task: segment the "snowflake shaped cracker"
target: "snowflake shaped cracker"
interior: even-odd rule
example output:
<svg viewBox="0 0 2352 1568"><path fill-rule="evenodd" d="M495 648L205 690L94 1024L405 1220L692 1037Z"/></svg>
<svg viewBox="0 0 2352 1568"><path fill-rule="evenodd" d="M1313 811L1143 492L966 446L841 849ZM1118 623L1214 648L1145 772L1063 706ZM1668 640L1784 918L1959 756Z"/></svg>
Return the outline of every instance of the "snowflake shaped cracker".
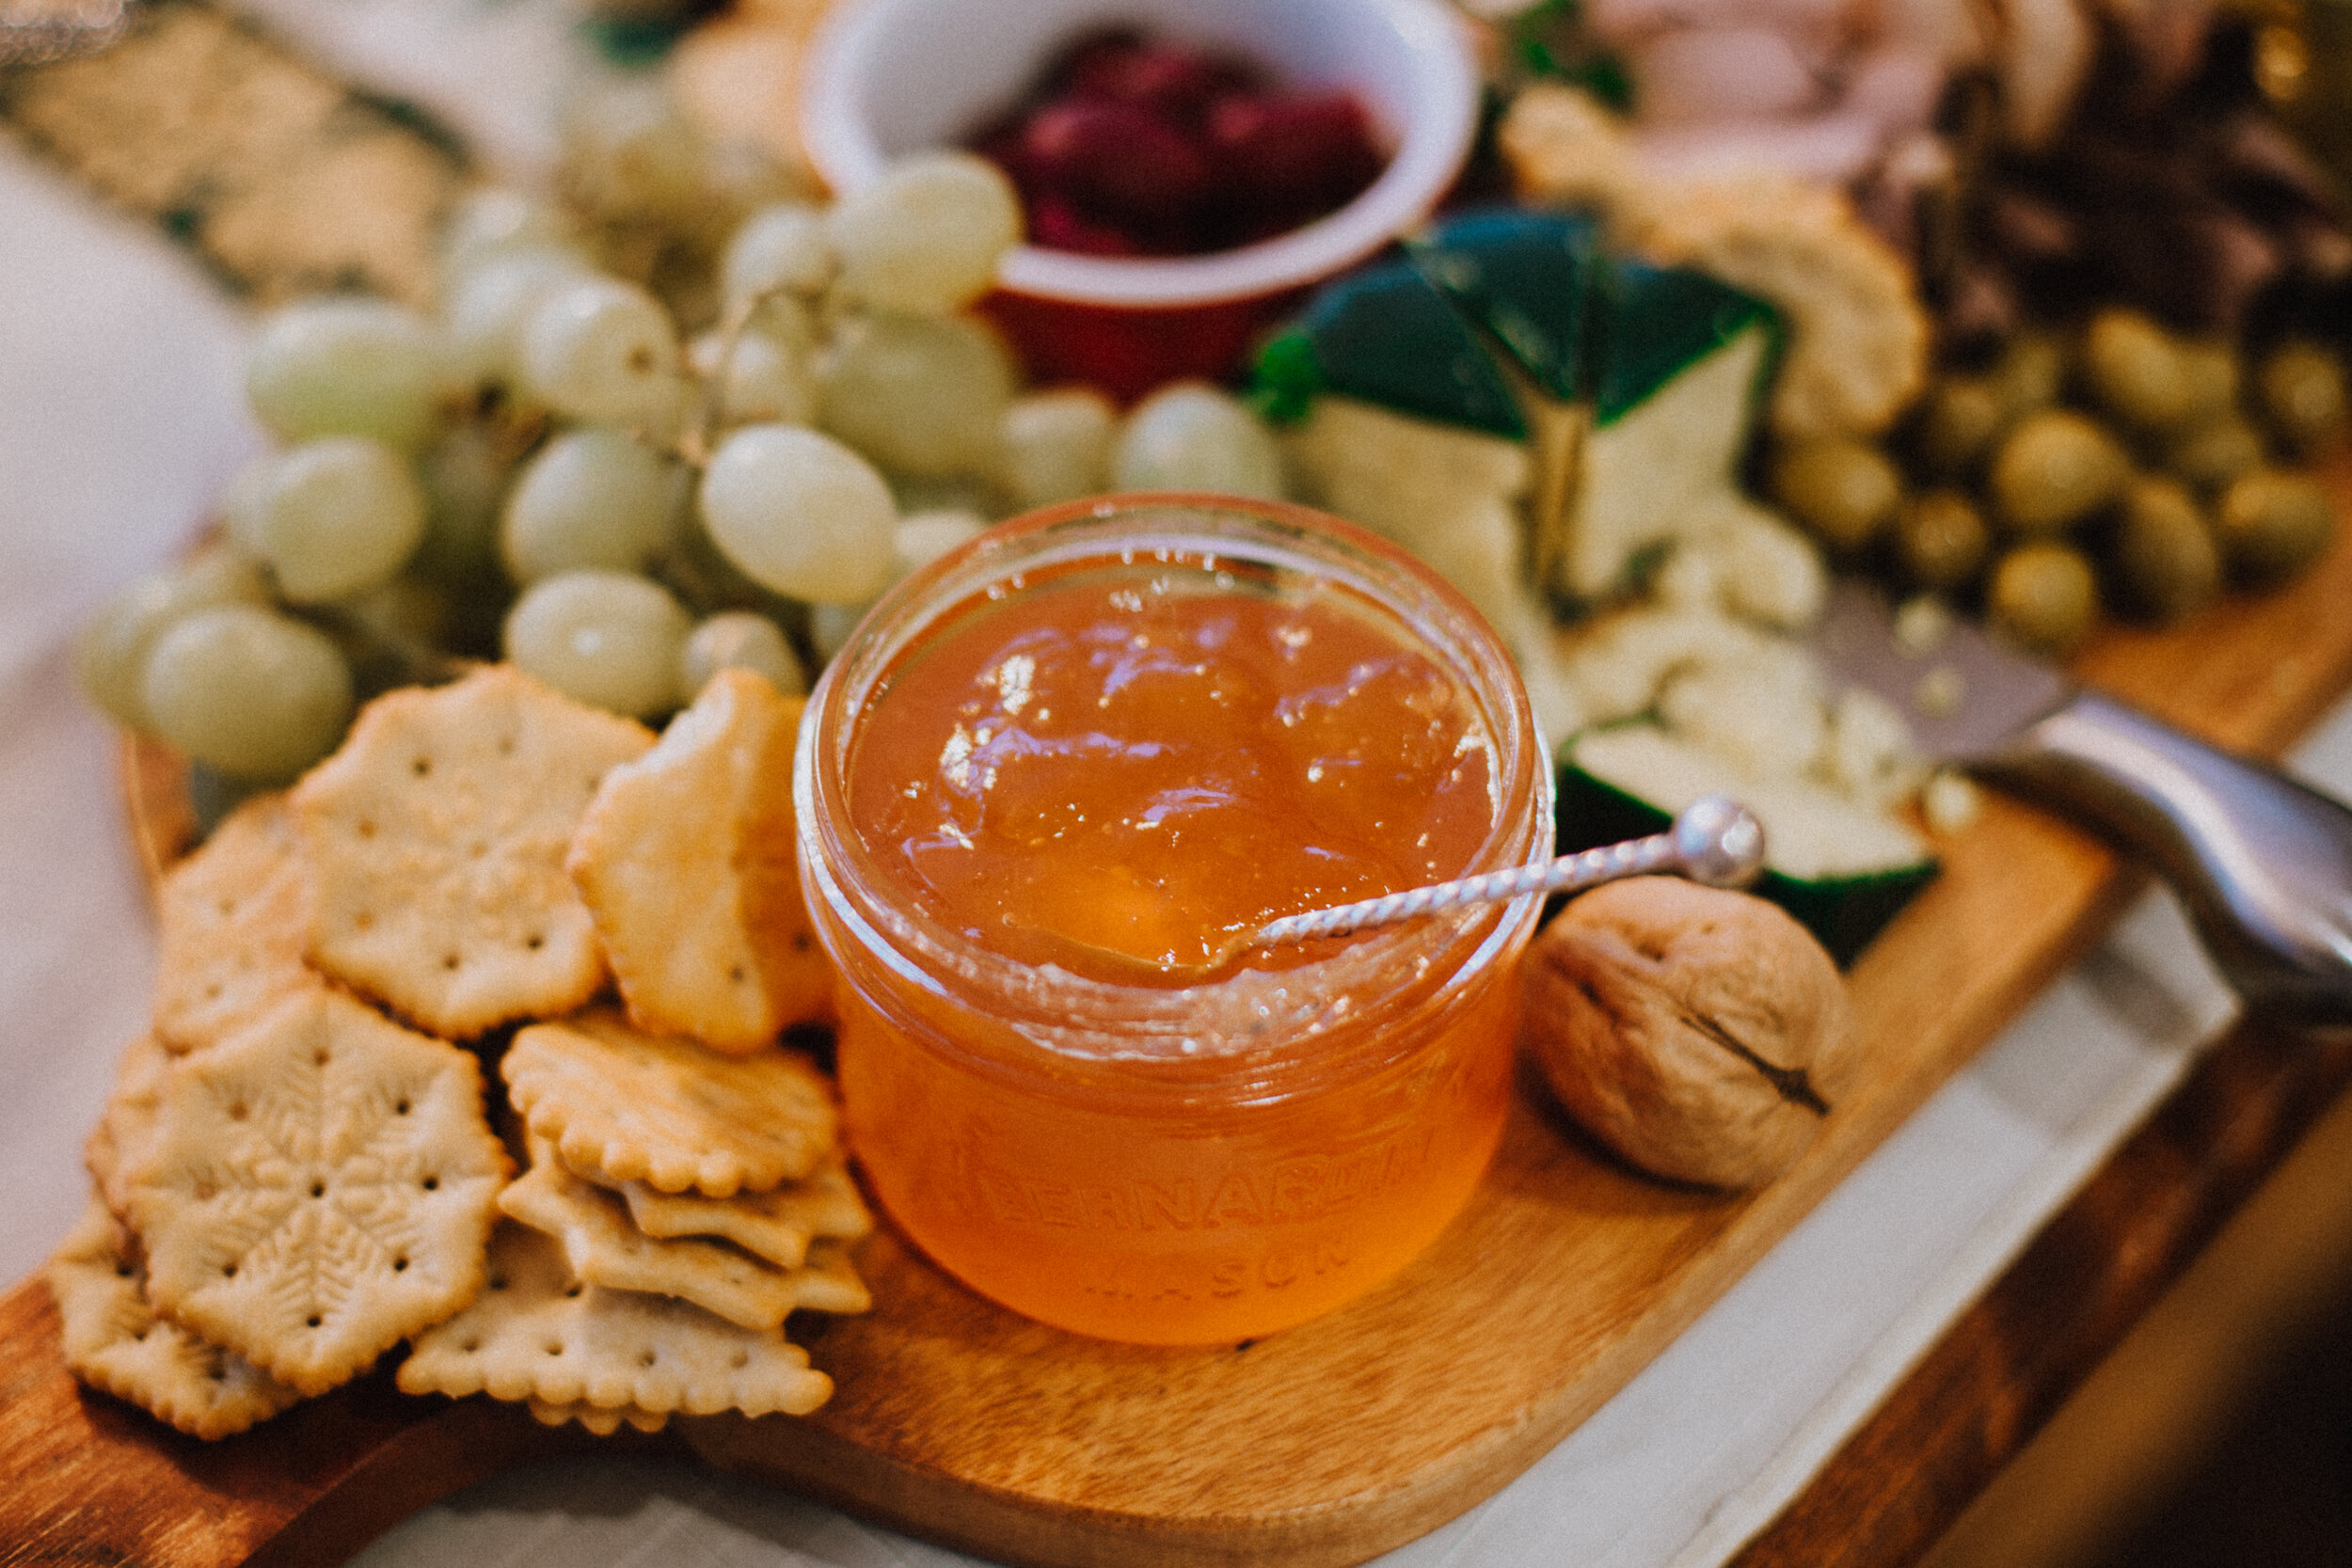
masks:
<svg viewBox="0 0 2352 1568"><path fill-rule="evenodd" d="M151 1296L164 1311L307 1394L319 1393L362 1371L385 1348L461 1308L481 1288L485 1243L508 1161L485 1121L480 1067L467 1052L399 1027L350 997L325 990L294 999L234 1038L181 1061L167 1079L151 1149L130 1179L131 1220L148 1248Z"/></svg>

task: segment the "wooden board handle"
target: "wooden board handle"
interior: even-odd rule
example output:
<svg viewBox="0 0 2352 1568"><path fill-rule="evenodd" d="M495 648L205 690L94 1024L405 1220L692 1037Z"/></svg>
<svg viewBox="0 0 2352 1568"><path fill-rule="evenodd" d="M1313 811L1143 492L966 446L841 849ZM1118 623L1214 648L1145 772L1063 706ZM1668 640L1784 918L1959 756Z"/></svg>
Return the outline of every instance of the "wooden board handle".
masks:
<svg viewBox="0 0 2352 1568"><path fill-rule="evenodd" d="M45 1283L36 1275L0 1296L0 1469L8 1495L0 1504L0 1564L168 1565L172 1568L301 1568L341 1562L379 1533L420 1508L520 1463L580 1448L590 1441L574 1427L544 1428L520 1406L478 1399L453 1402L405 1397L379 1372L229 1439L209 1443L176 1434L135 1408L81 1387L64 1367L56 1312Z"/></svg>

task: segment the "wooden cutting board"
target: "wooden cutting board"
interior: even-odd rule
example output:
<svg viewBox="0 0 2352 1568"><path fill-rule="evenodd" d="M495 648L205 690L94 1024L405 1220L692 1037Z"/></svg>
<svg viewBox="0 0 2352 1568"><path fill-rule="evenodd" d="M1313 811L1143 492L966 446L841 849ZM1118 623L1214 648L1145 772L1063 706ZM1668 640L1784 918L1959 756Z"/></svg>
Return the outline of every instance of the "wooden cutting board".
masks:
<svg viewBox="0 0 2352 1568"><path fill-rule="evenodd" d="M1737 1198L1670 1187L1629 1174L1524 1091L1495 1164L1465 1213L1423 1258L1367 1299L1325 1319L1254 1342L1195 1351L1114 1346L1035 1325L971 1296L885 1229L860 1255L879 1306L866 1317L794 1323L839 1392L812 1418L679 1419L658 1440L938 1542L1020 1564L1340 1564L1356 1562L1430 1529L1492 1492L1546 1451L1669 1342L2103 930L2135 883L2108 852L2029 809L1994 798L1979 824L1948 846L1944 877L1867 953L1851 978L1868 1069L1800 1166L1761 1191ZM38 1280L0 1296L0 1562L152 1563L164 1568L334 1562L415 1508L517 1462L589 1440L542 1429L512 1406L405 1399L379 1374L225 1443L199 1445L72 1383L59 1365L55 1315ZM2284 594L2231 603L2176 632L2110 631L2077 662L2084 679L2231 748L2274 756L2352 683L2352 529L2322 565ZM177 825L155 802L176 799L168 774L134 777L152 849L167 855ZM2332 482L2352 504L2352 468L2339 464Z"/></svg>

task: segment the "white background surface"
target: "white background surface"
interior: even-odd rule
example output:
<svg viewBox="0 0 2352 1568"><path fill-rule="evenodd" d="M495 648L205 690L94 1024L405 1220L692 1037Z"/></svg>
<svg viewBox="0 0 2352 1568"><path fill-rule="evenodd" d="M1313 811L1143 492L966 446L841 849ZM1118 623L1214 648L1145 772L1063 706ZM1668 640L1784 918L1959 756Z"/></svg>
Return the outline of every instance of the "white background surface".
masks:
<svg viewBox="0 0 2352 1568"><path fill-rule="evenodd" d="M152 936L119 809L111 735L71 691L67 640L103 595L172 553L260 439L240 408L237 381L246 321L160 236L98 208L44 166L0 141L0 1278L31 1272L83 1203L79 1146L103 1098L117 1051L144 1024ZM2229 1008L2169 903L2153 900L1923 1110L1669 1351L1552 1453L1480 1509L1382 1560L1404 1568L1477 1568L1541 1560L1628 1568L1719 1561L1775 1512L1915 1358L2177 1077ZM966 1560L768 1489L678 1465L593 1458L517 1473L417 1515L370 1548L367 1564L827 1564L914 1568ZM340 21L362 41L336 46L373 75L451 111L499 79L459 50L424 51L446 67L428 93L399 0L355 0ZM496 143L529 163L538 122L516 106L552 101L544 8L538 45L505 41ZM2302 755L2311 775L2352 794L2352 711L2342 711ZM271 9L319 23L318 0L270 0ZM497 30L523 26L495 8L464 13Z"/></svg>

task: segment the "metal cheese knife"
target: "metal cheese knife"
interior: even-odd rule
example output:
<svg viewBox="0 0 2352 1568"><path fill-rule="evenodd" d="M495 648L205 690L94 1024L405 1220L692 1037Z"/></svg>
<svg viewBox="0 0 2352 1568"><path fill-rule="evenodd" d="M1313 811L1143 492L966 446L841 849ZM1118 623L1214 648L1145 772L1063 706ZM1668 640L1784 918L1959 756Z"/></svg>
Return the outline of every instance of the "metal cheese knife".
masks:
<svg viewBox="0 0 2352 1568"><path fill-rule="evenodd" d="M1885 598L1867 583L1841 578L1813 641L1835 681L1864 687L1893 702L1909 719L1924 751L2069 818L2151 866L2178 895L2223 974L2248 1004L2321 1022L2352 1022L2352 809L2267 767L2216 750L2114 700L2076 687L2058 672L2002 647L1958 617L1935 639L1899 639Z"/></svg>

